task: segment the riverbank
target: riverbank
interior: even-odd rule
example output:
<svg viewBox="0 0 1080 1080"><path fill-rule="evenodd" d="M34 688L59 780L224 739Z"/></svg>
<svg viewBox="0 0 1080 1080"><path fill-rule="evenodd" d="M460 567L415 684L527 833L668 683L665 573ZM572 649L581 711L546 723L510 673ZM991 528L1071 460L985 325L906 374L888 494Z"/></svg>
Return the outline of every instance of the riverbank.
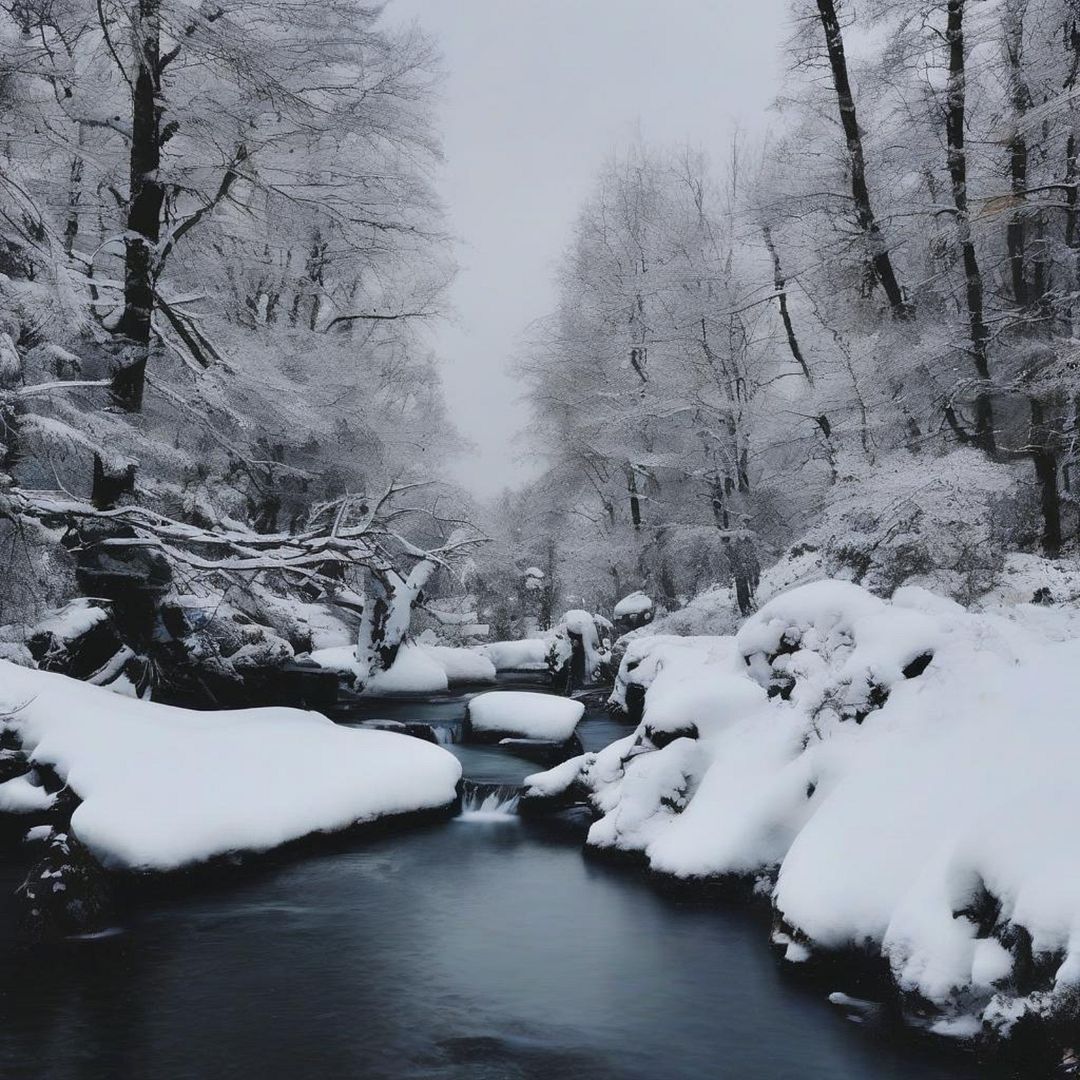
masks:
<svg viewBox="0 0 1080 1080"><path fill-rule="evenodd" d="M973 1080L987 1077L969 1058L922 1046L875 1015L854 1023L827 999L828 989L803 987L776 964L761 940L760 915L736 905L675 903L635 870L581 859L580 835L506 814L452 821L391 836L342 839L332 849L262 863L239 878L129 904L107 936L29 952L0 947L0 1074L55 1080L110 1080L135 1074L175 1080L199 1076L293 1080L303 1075L360 1076L374 1080L541 1080L570 1075L588 1080L704 1080L727 1075L744 1080ZM491 782L513 783L522 763L498 748L453 744L468 778L478 751ZM578 727L586 748L604 746L621 727L595 704ZM458 725L463 704L444 700L424 705L427 722ZM386 703L378 711L403 719L417 703ZM12 867L0 862L0 892L7 896Z"/></svg>

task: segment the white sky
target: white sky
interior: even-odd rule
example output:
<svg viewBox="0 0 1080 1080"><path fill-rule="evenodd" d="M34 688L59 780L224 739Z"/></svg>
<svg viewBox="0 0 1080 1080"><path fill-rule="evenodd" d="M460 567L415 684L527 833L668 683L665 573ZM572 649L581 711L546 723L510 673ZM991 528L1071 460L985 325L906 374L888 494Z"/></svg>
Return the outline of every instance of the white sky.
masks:
<svg viewBox="0 0 1080 1080"><path fill-rule="evenodd" d="M439 39L447 74L441 111L446 163L441 189L459 245L460 273L451 295L456 317L434 328L434 344L442 358L447 401L459 427L477 447L455 467L456 476L478 495L490 495L533 471L520 431L528 421L528 409L506 369L528 324L554 307L553 272L575 216L604 158L640 132L649 142L690 142L723 159L734 125L751 132L765 129L781 66L780 45L787 32L787 0L394 0L386 14L387 21L416 21Z"/></svg>

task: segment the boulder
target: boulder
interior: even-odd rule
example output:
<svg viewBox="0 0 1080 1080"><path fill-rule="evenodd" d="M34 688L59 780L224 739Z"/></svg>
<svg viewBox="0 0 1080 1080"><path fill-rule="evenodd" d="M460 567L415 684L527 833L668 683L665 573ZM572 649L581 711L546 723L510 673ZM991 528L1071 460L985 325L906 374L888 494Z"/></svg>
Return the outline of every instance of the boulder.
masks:
<svg viewBox="0 0 1080 1080"><path fill-rule="evenodd" d="M103 931L114 921L115 913L112 892L107 874L86 848L67 832L56 832L47 842L45 853L31 869L15 895L19 908L20 937L29 942L49 942L76 935Z"/></svg>
<svg viewBox="0 0 1080 1080"><path fill-rule="evenodd" d="M49 614L31 632L27 643L30 654L40 669L58 673L143 698L149 692L151 681L151 666L145 657L138 654L125 642L109 602L80 598Z"/></svg>

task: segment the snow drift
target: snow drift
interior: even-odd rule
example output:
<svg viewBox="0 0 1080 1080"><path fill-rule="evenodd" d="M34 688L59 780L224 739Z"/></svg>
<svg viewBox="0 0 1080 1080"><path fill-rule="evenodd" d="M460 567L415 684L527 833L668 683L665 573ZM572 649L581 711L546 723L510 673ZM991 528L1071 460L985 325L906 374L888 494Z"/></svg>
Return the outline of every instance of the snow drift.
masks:
<svg viewBox="0 0 1080 1080"><path fill-rule="evenodd" d="M34 764L50 766L83 801L71 818L72 831L106 866L165 871L235 851L262 851L315 832L334 831L387 816L443 807L454 801L461 770L456 758L440 747L404 735L340 727L318 714L281 707L221 712L198 712L130 699L62 676L0 663L0 708L5 726L15 730ZM0 809L10 809L14 801L0 784Z"/></svg>

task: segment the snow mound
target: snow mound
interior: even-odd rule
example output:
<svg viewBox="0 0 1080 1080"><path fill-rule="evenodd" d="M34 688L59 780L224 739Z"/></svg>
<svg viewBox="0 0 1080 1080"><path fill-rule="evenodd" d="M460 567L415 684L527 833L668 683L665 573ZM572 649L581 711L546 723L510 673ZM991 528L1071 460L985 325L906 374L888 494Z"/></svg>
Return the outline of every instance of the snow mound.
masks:
<svg viewBox="0 0 1080 1080"><path fill-rule="evenodd" d="M581 702L551 695L521 691L495 691L478 695L469 701L469 718L472 729L478 733L504 735L555 742L564 742L571 737L584 712L584 706Z"/></svg>
<svg viewBox="0 0 1080 1080"><path fill-rule="evenodd" d="M518 670L547 670L548 638L533 638L515 641L504 641L488 643L482 647L481 652L493 664L497 671Z"/></svg>
<svg viewBox="0 0 1080 1080"><path fill-rule="evenodd" d="M613 616L617 619L642 614L652 610L653 606L652 599L642 591L636 591L619 600L613 610Z"/></svg>
<svg viewBox="0 0 1080 1080"><path fill-rule="evenodd" d="M944 1016L974 1015L1001 1029L1027 1012L1047 1012L1080 985L1080 787L1075 781L1080 742L1074 702L1080 650L1072 612L1035 605L974 611L912 585L883 600L848 582L822 580L774 598L729 639L638 638L627 651L619 677L623 695L635 683L644 688L644 711L634 734L526 780L525 798L556 799L570 791L584 791L598 816L587 842L643 854L654 870L685 879L745 875L769 896L797 953L809 958L815 949L868 948L885 957L899 986L941 1006Z"/></svg>
<svg viewBox="0 0 1080 1080"><path fill-rule="evenodd" d="M388 670L375 673L365 684L364 692L370 694L403 693L434 693L447 690L449 683L447 671L443 664L425 647L412 644L405 644L400 647L393 663Z"/></svg>
<svg viewBox="0 0 1080 1080"><path fill-rule="evenodd" d="M70 819L74 834L108 866L165 871L235 851L262 851L315 832L333 831L386 816L446 806L454 800L461 769L455 757L439 747L407 736L338 726L319 714L284 708L199 712L125 698L60 675L28 670L0 661L0 707L8 727L15 729L34 763L51 766L83 801Z"/></svg>
<svg viewBox="0 0 1080 1080"><path fill-rule="evenodd" d="M443 669L450 684L461 683L493 683L496 679L496 666L486 655L474 649L444 646L427 646L426 651Z"/></svg>
<svg viewBox="0 0 1080 1080"><path fill-rule="evenodd" d="M485 655L473 649L406 643L400 648L393 664L387 671L377 673L367 681L364 691L373 694L406 693L435 693L447 690L450 684L466 682L485 683L494 682L496 678L495 666ZM314 651L311 655L312 660L324 668L351 679L361 680L361 673L356 661L354 645L344 645Z"/></svg>

